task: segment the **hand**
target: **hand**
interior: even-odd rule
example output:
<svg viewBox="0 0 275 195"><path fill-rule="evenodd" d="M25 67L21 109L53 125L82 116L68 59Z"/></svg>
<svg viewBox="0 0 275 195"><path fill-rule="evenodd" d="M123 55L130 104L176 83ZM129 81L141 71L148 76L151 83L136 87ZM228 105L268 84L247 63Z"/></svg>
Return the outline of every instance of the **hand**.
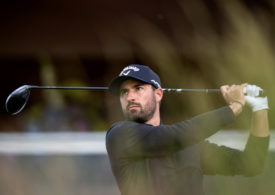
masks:
<svg viewBox="0 0 275 195"><path fill-rule="evenodd" d="M244 93L248 94L245 97L246 100L248 105L251 107L253 112L255 112L261 110L268 109L268 101L267 97L258 97L263 90L263 89L255 85L247 85L244 89Z"/></svg>
<svg viewBox="0 0 275 195"><path fill-rule="evenodd" d="M244 83L246 84L237 85L233 85L231 86L227 85L221 86L221 93L222 93L225 100L229 105L233 103L238 103L244 106L246 101L245 99L244 92L243 94L244 89L248 84Z"/></svg>
<svg viewBox="0 0 275 195"><path fill-rule="evenodd" d="M244 92L243 94L244 89L247 85L248 84L244 84L240 85L236 85L228 86L230 85L225 85L220 88L222 93L225 100L229 105L229 106L232 110L235 115L239 115L237 114L241 113L242 109L245 104L246 100L245 99Z"/></svg>
<svg viewBox="0 0 275 195"><path fill-rule="evenodd" d="M255 97L260 95L263 91L263 89L255 85L247 85L243 90L244 94L248 96L252 96Z"/></svg>

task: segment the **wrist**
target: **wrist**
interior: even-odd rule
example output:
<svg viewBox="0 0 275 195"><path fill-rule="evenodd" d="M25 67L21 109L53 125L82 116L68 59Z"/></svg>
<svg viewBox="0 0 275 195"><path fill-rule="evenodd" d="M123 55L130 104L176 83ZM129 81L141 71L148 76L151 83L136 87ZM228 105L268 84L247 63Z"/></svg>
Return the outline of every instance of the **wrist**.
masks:
<svg viewBox="0 0 275 195"><path fill-rule="evenodd" d="M242 103L238 101L233 101L235 102L231 102L229 105L229 106L233 112L235 116L239 115L242 111L243 107L243 104Z"/></svg>
<svg viewBox="0 0 275 195"><path fill-rule="evenodd" d="M246 96L246 101L251 108L253 112L256 112L261 110L265 110L269 109L268 102L268 98L266 97L258 97Z"/></svg>

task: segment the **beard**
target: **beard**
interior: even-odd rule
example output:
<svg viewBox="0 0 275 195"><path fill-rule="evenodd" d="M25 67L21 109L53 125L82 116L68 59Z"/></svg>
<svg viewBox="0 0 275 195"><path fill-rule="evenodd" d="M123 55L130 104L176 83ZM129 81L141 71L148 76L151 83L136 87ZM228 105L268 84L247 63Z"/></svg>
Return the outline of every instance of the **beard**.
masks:
<svg viewBox="0 0 275 195"><path fill-rule="evenodd" d="M144 106L141 105L141 104L133 102L129 102L126 108L126 110L124 110L124 115L126 119L132 121L140 123L144 123L148 121L154 116L156 109L157 102L156 101L155 96L153 93L150 99L146 102ZM128 108L133 105L137 106L140 108L131 110Z"/></svg>

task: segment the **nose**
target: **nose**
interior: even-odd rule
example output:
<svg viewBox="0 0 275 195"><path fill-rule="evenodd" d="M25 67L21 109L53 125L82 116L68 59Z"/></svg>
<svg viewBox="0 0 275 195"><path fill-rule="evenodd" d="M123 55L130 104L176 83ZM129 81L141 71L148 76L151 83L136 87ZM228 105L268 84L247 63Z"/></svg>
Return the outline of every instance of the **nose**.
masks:
<svg viewBox="0 0 275 195"><path fill-rule="evenodd" d="M132 101L136 99L136 96L134 92L132 91L134 90L129 90L127 95L127 99L128 101Z"/></svg>

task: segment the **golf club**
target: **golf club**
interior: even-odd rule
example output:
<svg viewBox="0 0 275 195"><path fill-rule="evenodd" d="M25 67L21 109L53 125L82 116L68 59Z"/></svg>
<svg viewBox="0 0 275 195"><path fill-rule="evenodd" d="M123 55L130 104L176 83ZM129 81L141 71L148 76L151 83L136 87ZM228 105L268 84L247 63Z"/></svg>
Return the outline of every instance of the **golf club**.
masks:
<svg viewBox="0 0 275 195"><path fill-rule="evenodd" d="M45 86L27 85L23 85L15 90L7 97L5 105L7 112L13 115L20 113L23 110L27 103L29 99L30 93L30 89L52 89L73 90L108 90L108 87L79 87L59 86ZM164 93L165 92L174 92L178 93L185 92L190 92L209 93L216 93L220 92L220 89L181 89L167 88L163 88Z"/></svg>

